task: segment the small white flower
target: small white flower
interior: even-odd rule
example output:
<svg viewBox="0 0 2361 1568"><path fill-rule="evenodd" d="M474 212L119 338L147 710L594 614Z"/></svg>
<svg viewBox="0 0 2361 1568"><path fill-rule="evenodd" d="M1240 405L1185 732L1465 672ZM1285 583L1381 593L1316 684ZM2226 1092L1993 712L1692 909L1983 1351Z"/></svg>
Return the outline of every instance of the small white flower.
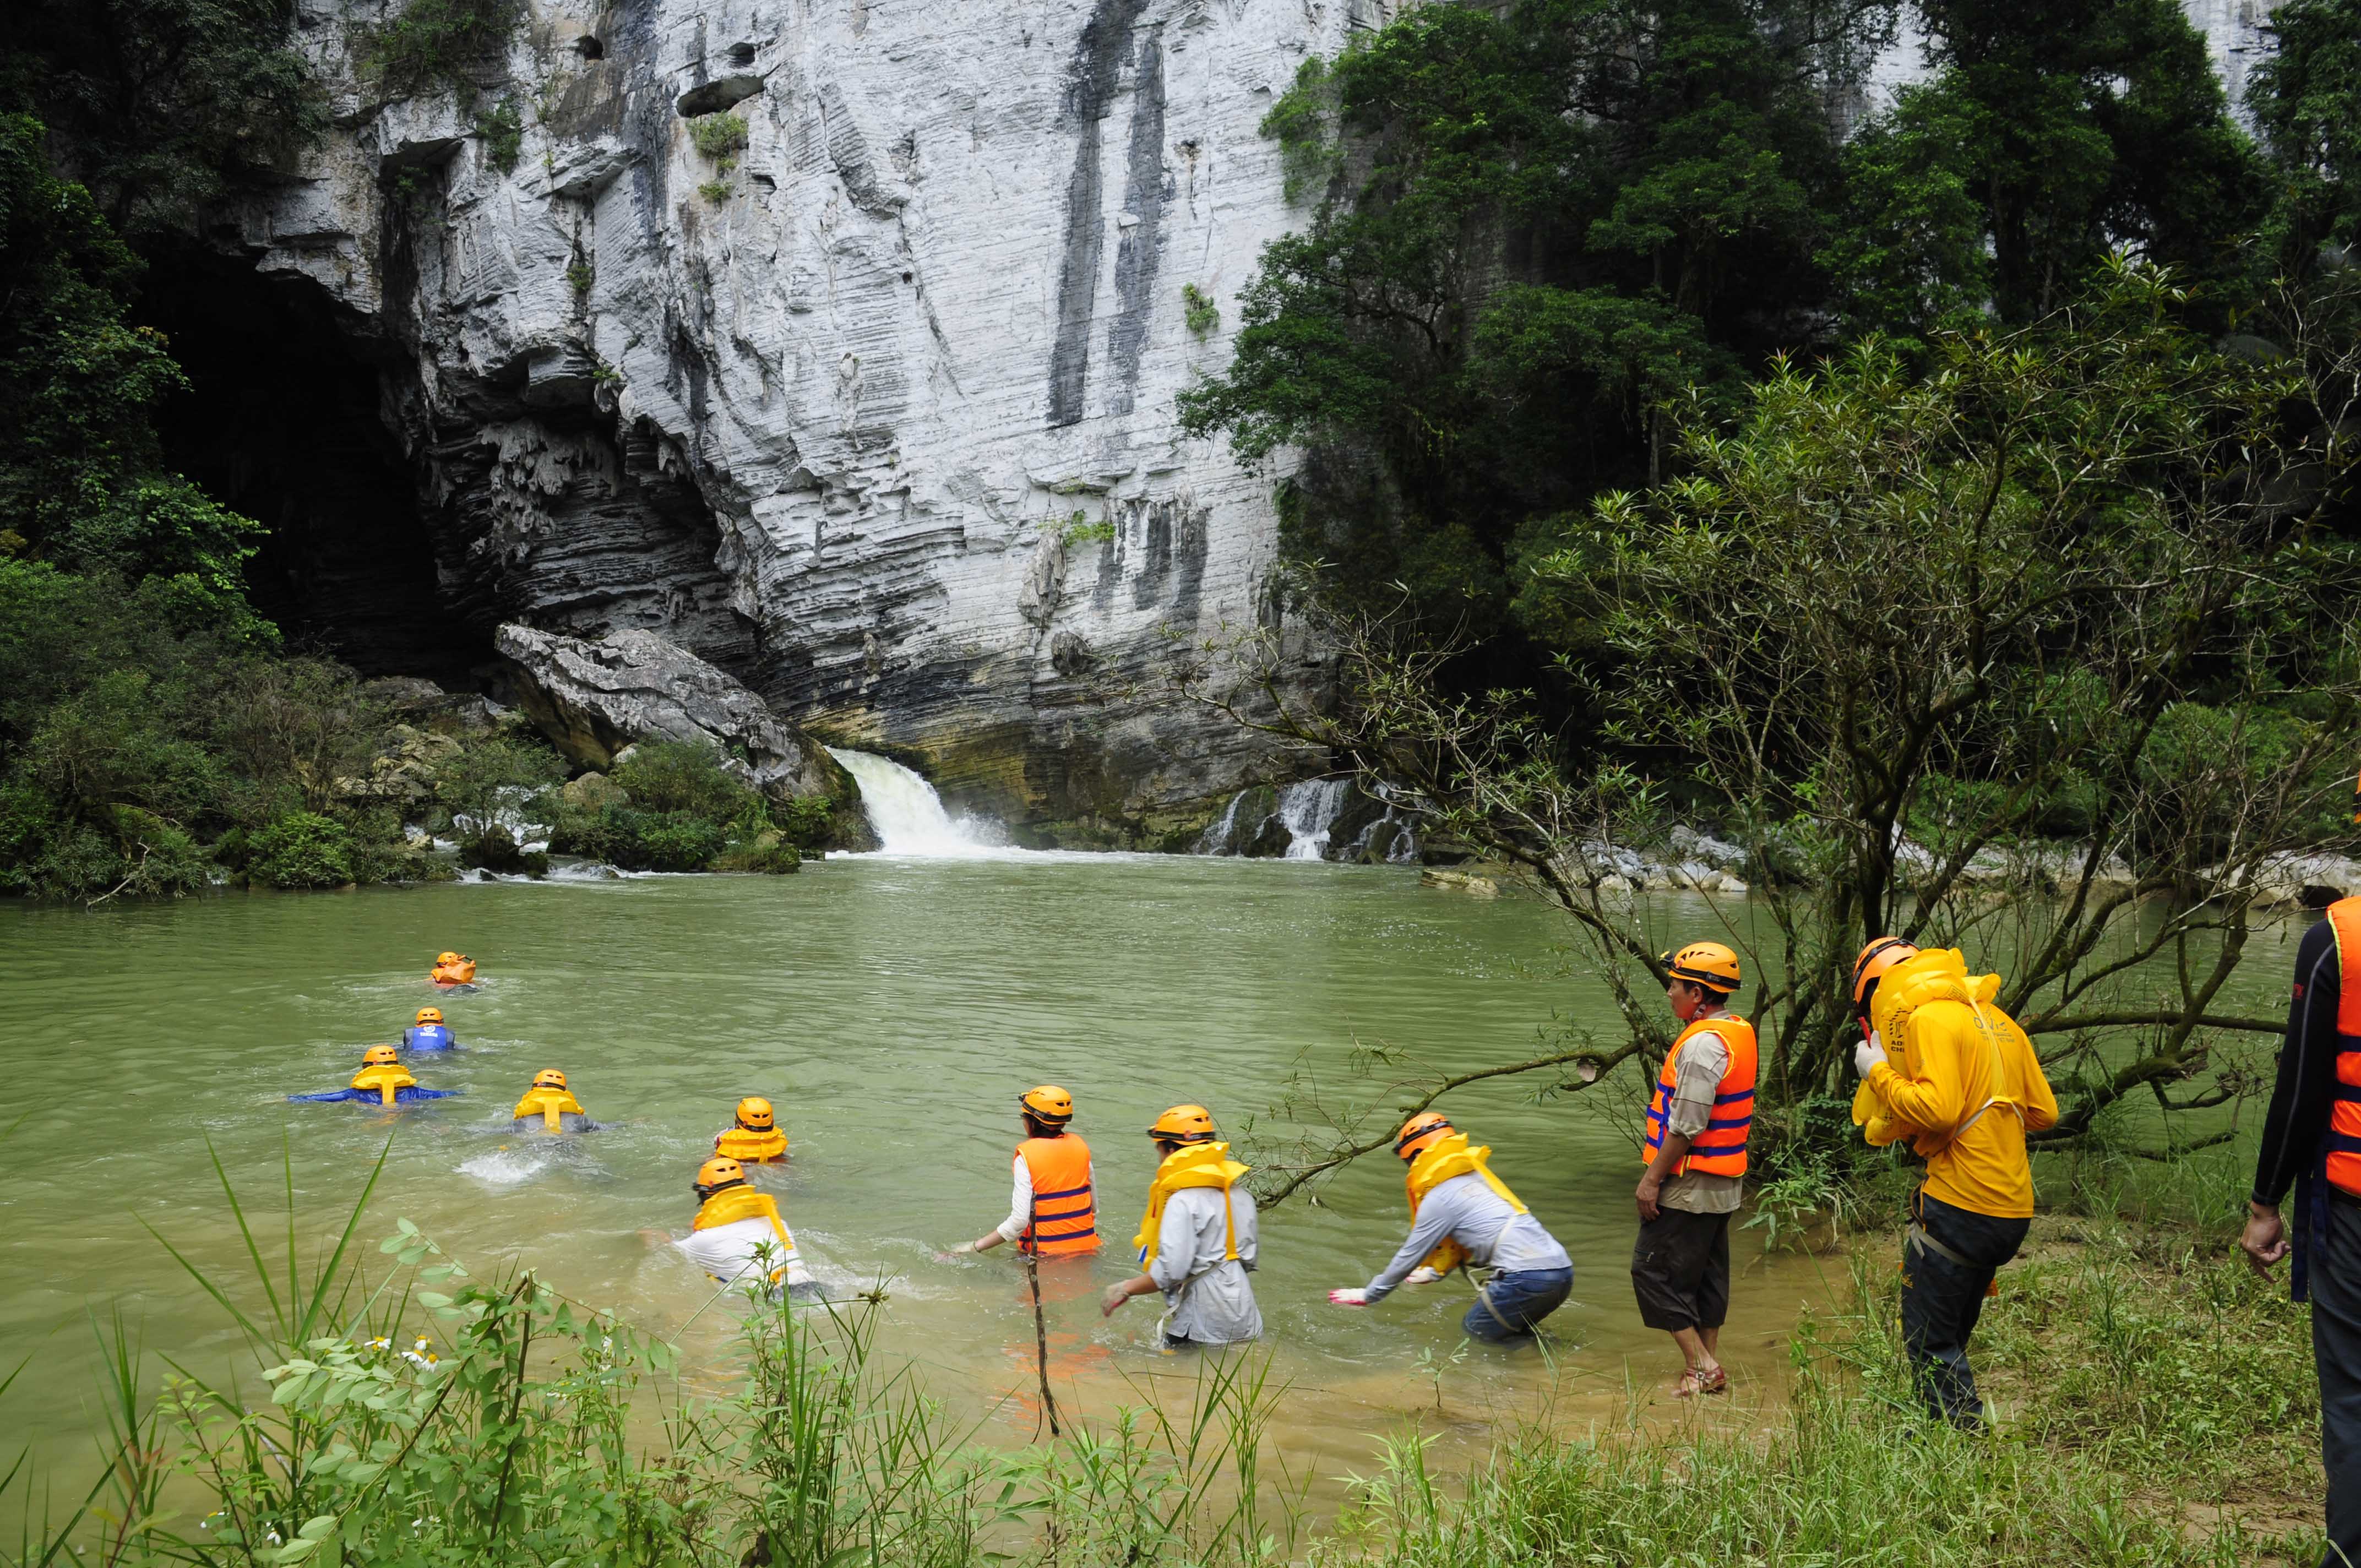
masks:
<svg viewBox="0 0 2361 1568"><path fill-rule="evenodd" d="M267 1540L269 1544L276 1546L283 1544L282 1538L277 1530L273 1530L267 1533Z"/></svg>

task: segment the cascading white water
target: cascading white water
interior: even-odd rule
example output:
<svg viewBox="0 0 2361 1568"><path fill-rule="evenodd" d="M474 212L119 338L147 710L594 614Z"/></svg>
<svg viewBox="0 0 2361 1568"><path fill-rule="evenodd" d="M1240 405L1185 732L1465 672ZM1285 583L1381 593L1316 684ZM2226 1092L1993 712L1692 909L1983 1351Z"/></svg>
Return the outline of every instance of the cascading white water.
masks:
<svg viewBox="0 0 2361 1568"><path fill-rule="evenodd" d="M924 778L904 765L874 753L830 747L829 751L853 777L859 786L866 814L885 854L941 858L970 858L1009 851L979 839L970 824L950 819L937 791Z"/></svg>
<svg viewBox="0 0 2361 1568"><path fill-rule="evenodd" d="M1291 838L1284 858L1290 860L1321 860L1329 841L1330 831L1350 785L1349 778L1307 780L1287 785L1279 794L1279 815Z"/></svg>

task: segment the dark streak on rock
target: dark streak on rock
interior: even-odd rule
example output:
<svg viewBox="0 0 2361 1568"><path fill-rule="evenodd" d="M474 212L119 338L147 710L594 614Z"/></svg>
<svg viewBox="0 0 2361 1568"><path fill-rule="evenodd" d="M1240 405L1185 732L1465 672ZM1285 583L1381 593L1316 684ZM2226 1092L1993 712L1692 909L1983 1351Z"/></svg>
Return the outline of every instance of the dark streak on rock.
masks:
<svg viewBox="0 0 2361 1568"><path fill-rule="evenodd" d="M1110 412L1131 412L1152 308L1152 292L1160 258L1160 219L1167 197L1163 154L1166 99L1161 65L1160 29L1148 29L1138 40L1123 211L1137 219L1119 238L1115 274L1117 312L1108 330L1108 347L1118 386L1109 400Z"/></svg>
<svg viewBox="0 0 2361 1568"><path fill-rule="evenodd" d="M1105 225L1102 209L1101 126L1115 93L1120 65L1147 0L1097 0L1092 16L1082 32L1069 71L1061 117L1080 130L1068 192L1056 334L1050 361L1049 423L1052 429L1072 425L1083 418L1090 332Z"/></svg>

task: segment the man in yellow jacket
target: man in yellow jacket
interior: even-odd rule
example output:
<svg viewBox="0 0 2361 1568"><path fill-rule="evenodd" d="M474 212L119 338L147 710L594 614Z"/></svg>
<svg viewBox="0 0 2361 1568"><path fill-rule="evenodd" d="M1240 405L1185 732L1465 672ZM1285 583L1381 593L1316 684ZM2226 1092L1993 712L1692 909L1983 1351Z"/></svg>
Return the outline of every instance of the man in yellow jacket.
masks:
<svg viewBox="0 0 2361 1568"><path fill-rule="evenodd" d="M2001 984L1998 975L1970 976L1958 949L1920 949L1890 936L1866 946L1854 965L1853 995L1863 1035L1854 1060L1861 1078L1852 1113L1873 1146L1905 1140L1927 1163L1927 1179L1914 1198L1903 1266L1902 1316L1905 1348L1932 1412L1970 1431L1982 1425L1982 1409L1966 1349L1998 1267L2015 1256L2035 1208L2026 1135L2056 1124L2058 1106L2026 1034L1993 1000Z"/></svg>

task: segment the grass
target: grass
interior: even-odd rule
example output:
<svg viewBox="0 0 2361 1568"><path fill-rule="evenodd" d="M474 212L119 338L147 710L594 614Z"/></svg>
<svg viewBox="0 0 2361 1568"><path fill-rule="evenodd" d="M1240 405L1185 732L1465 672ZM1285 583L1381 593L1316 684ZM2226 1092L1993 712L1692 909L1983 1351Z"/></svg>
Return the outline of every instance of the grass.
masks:
<svg viewBox="0 0 2361 1568"><path fill-rule="evenodd" d="M1967 1437L1922 1418L1898 1344L1891 1238L1863 1237L1854 1250L1853 1307L1799 1325L1786 1398L1756 1413L1732 1401L1669 1436L1632 1420L1570 1437L1546 1421L1506 1433L1469 1475L1438 1475L1417 1431L1389 1438L1331 1528L1301 1529L1309 1475L1290 1468L1269 1429L1284 1396L1262 1355L1205 1358L1185 1409L1149 1400L1014 1452L983 1443L874 1347L890 1300L882 1289L818 1309L717 1294L741 1320L724 1392L685 1380L673 1345L519 1272L480 1281L405 1221L371 1251L358 1245L368 1191L316 1250L296 1222L291 1159L282 1238L267 1245L225 1175L222 1192L245 1242L243 1278L217 1279L174 1254L245 1337L252 1376L220 1380L148 1362L120 1319L93 1326L106 1350L108 1428L97 1475L0 1562L34 1565L586 1563L716 1568L982 1568L985 1563L1519 1568L1581 1564L1971 1565L2309 1563L2321 1551L2314 1391L2301 1311L2245 1270L2220 1233L2155 1221L2047 1216L1986 1313L1976 1353L1998 1430ZM45 1484L24 1457L0 1475L0 1498L36 1517Z"/></svg>

